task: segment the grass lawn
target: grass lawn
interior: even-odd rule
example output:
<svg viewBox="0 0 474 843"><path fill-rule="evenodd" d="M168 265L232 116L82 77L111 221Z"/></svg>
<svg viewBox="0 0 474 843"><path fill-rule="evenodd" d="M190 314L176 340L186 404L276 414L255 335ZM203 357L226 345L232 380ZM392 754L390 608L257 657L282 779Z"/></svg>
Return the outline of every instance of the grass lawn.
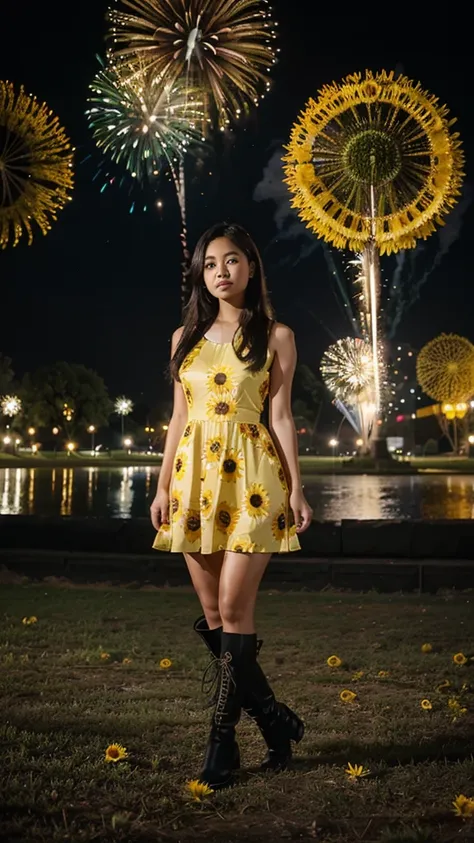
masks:
<svg viewBox="0 0 474 843"><path fill-rule="evenodd" d="M460 794L474 799L474 689L473 594L468 592L427 595L326 592L261 592L257 606L258 633L264 640L260 660L279 697L296 709L306 722L306 734L296 751L293 769L277 776L264 776L256 770L265 750L254 723L244 718L238 728L244 767L240 783L199 803L189 799L184 784L198 775L207 737L210 713L200 692L200 677L208 661L205 648L191 628L200 608L191 589L132 589L101 586L87 588L47 583L1 586L0 680L2 688L0 711L2 762L0 837L5 841L175 841L214 841L218 842L300 840L396 843L474 841L474 818L456 816L451 802ZM114 764L104 762L106 747L114 741L125 745L129 758ZM349 763L363 765L371 774L351 780L345 771ZM448 701L457 698L466 712L457 716ZM326 660L335 654L343 661L341 667L329 667ZM352 702L340 701L343 689L357 694ZM457 666L452 658L462 652L469 661ZM36 616L38 622L23 626L22 617ZM172 660L170 669L159 668L163 657ZM432 644L432 652L421 652L424 642ZM420 702L428 699L433 708L424 710ZM452 684L444 690L437 688L447 679Z"/></svg>

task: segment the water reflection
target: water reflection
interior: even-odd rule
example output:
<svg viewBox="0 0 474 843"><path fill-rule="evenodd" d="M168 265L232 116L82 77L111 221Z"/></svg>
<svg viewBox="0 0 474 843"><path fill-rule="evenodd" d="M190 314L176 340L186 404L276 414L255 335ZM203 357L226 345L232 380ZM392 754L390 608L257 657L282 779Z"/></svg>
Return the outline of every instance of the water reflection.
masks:
<svg viewBox="0 0 474 843"><path fill-rule="evenodd" d="M0 469L0 514L27 514L47 516L61 515L124 517L148 517L150 500L155 491L159 470L156 466L118 468L74 468L70 467L50 469L36 468L22 469L6 468ZM304 476L305 492L318 520L337 521L344 519L409 519L413 518L434 519L470 519L474 517L474 477L467 475L431 475L380 477L374 476Z"/></svg>

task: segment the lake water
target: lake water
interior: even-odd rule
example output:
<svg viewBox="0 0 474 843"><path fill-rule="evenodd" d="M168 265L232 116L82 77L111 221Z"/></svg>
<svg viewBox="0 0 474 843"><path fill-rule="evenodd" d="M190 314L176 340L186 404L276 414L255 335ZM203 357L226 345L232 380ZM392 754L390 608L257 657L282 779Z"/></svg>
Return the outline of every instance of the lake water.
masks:
<svg viewBox="0 0 474 843"><path fill-rule="evenodd" d="M155 492L159 467L141 467L113 468L0 468L0 514L54 516L103 516L117 518L147 517L150 501ZM474 517L474 475L453 475L377 476L305 475L303 480L307 497L317 520L338 521L345 519L470 519Z"/></svg>

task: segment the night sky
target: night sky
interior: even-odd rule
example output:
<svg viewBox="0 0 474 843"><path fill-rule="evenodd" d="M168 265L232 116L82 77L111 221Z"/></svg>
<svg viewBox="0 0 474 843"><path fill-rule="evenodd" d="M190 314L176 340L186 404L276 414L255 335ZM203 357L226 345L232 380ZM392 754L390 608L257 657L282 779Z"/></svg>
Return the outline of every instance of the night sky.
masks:
<svg viewBox="0 0 474 843"><path fill-rule="evenodd" d="M179 214L171 187L165 180L157 195L164 202L162 215L156 208L129 214L131 200L126 190L111 189L100 194L101 181L92 179L103 159L91 139L84 114L89 85L98 69L96 54L104 54L106 0L85 0L81 3L6 3L2 13L2 48L0 54L0 77L21 84L54 109L76 147L76 186L72 200L46 237L37 232L31 248L25 242L0 254L2 301L0 351L11 357L17 377L39 365L63 359L95 368L104 379L112 397L124 393L137 402L156 405L169 390L162 374L169 352L169 335L180 322L179 291L180 273ZM398 320L393 341L408 342L417 349L442 330L459 332L474 341L471 245L474 216L472 167L474 148L471 49L462 39L463 20L400 21L383 7L373 5L387 16L379 25L367 6L364 18L354 10L344 14L344 6L275 0L274 11L279 24L281 52L271 91L258 110L227 141L219 137L216 150L199 170L189 165L188 215L192 245L205 227L223 218L241 222L254 236L262 252L277 317L295 329L300 359L316 370L329 342L350 332L321 245L301 230L301 237L284 239L275 221L276 202L254 200L267 190L260 183L270 160L289 136L291 125L306 102L324 84L358 70L395 69L418 81L448 106L464 141L467 177L463 202L442 240L437 237L411 261L413 290L423 280L419 294ZM312 21L311 14L318 8L324 12Z"/></svg>

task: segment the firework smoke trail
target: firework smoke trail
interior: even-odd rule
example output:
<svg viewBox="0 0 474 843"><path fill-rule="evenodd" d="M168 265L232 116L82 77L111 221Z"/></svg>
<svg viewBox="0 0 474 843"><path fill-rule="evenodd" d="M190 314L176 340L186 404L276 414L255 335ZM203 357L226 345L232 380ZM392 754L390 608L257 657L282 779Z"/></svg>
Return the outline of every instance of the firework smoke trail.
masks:
<svg viewBox="0 0 474 843"><path fill-rule="evenodd" d="M417 270L417 265L426 254L429 248L428 244L422 243L414 250L398 253L395 257L396 264L390 288L390 299L396 303L392 310L393 314L387 325L388 337L393 338L405 314L419 298L421 289L449 251L451 247L460 236L465 214L472 202L474 193L472 185L468 183L463 187L463 195L461 199L452 211L445 225L436 232L439 244L437 251L429 267L422 273Z"/></svg>
<svg viewBox="0 0 474 843"><path fill-rule="evenodd" d="M295 210L291 207L289 190L283 180L284 176L282 161L283 150L278 142L277 149L272 154L264 170L262 180L257 184L252 198L256 201L272 201L275 207L274 214L274 221L277 228L277 234L269 244L269 249L281 240L302 241L299 249L293 259L290 255L280 260L280 266L290 262L293 266L299 261L307 257L318 249L322 249L327 267L337 289L332 288L335 295L336 302L343 318L348 320L350 324L350 329L356 333L360 333L357 318L358 314L354 310L353 304L347 292L347 283L336 262L333 253L324 241L318 239L299 219Z"/></svg>

